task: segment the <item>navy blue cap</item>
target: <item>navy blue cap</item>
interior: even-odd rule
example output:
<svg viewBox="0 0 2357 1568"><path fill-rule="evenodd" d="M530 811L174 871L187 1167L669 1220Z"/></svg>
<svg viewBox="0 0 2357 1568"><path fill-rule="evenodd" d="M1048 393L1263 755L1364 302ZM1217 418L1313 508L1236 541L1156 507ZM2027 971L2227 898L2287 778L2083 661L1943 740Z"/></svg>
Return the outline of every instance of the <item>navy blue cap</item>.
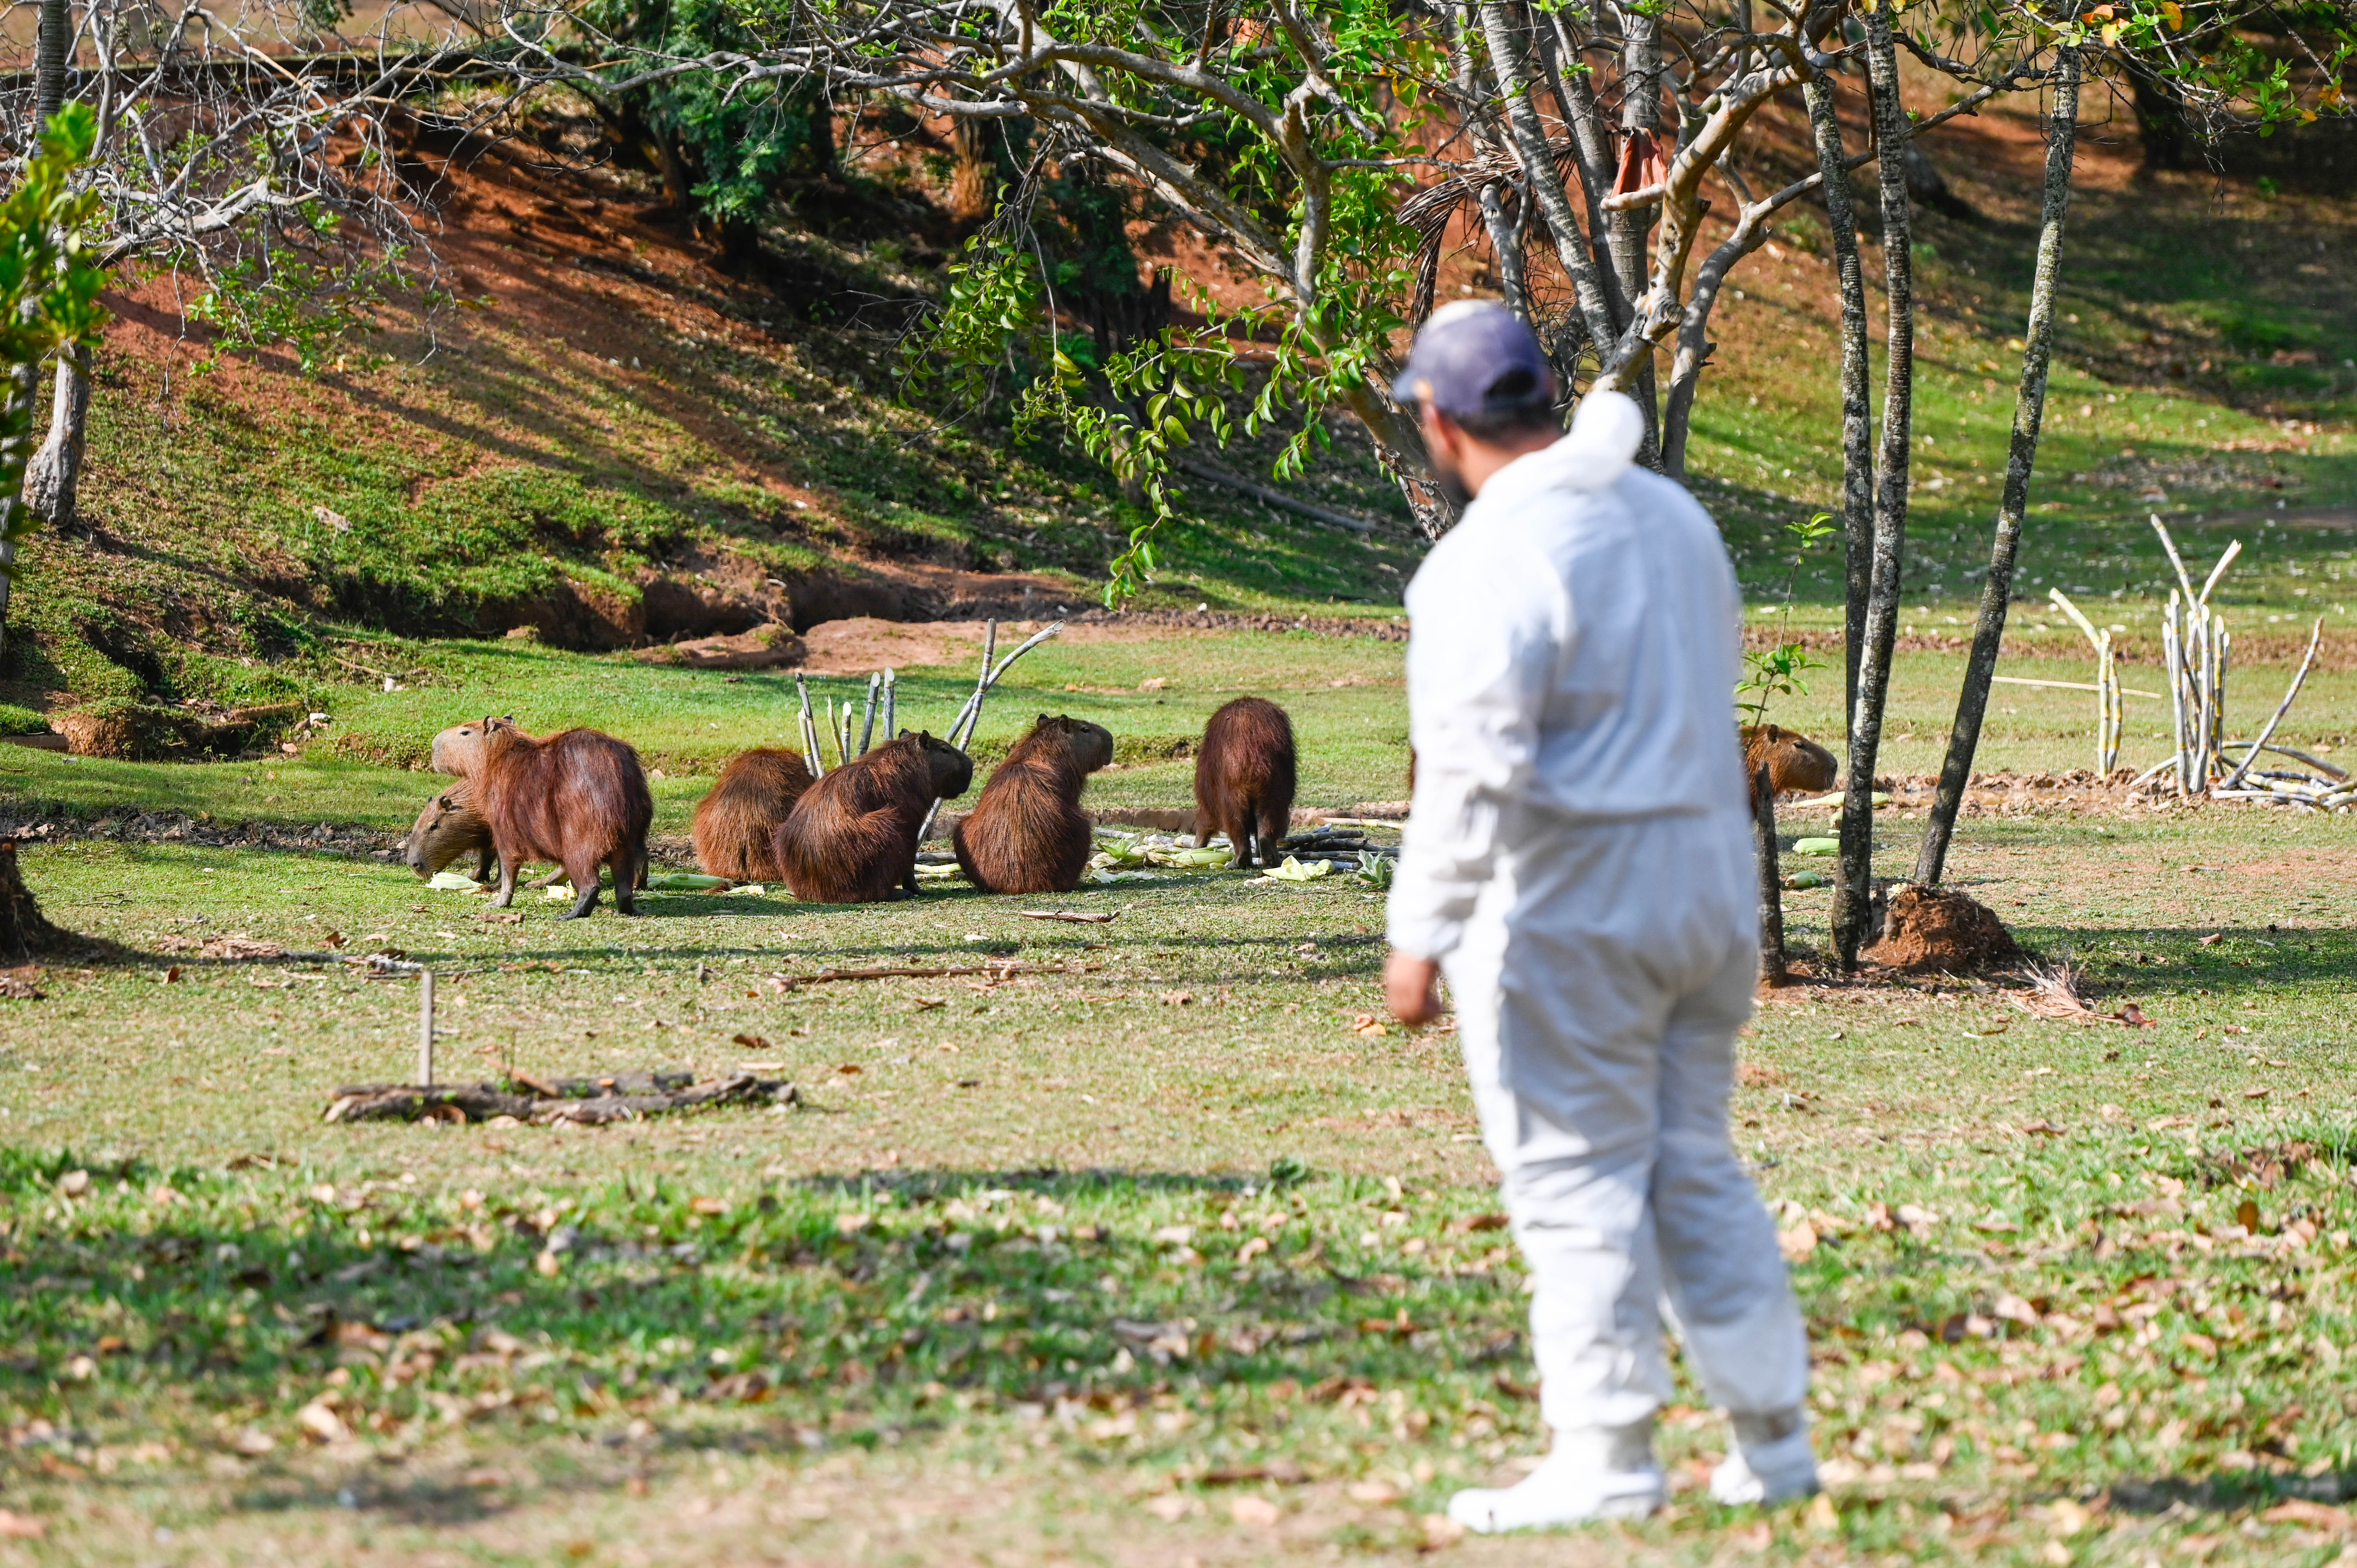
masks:
<svg viewBox="0 0 2357 1568"><path fill-rule="evenodd" d="M1531 328L1501 304L1484 300L1461 300L1446 305L1426 320L1415 338L1409 363L1394 382L1393 401L1410 409L1426 400L1444 413L1465 414L1526 409L1552 402L1555 392L1551 367Z"/></svg>

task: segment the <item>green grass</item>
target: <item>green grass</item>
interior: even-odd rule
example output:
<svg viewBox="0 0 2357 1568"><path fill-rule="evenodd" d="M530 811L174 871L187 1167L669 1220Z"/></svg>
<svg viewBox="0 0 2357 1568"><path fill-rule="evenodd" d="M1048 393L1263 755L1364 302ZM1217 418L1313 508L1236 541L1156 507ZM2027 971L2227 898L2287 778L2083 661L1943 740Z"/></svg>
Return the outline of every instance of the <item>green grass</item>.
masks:
<svg viewBox="0 0 2357 1568"><path fill-rule="evenodd" d="M761 1548L813 1563L856 1554L881 1487L898 1553L1246 1561L1303 1547L1382 1560L1413 1554L1447 1492L1537 1446L1518 1270L1501 1235L1450 1039L1351 1031L1375 1003L1381 905L1352 884L1263 889L1219 874L1076 894L1054 903L1122 911L1107 927L1042 927L970 892L866 909L665 895L650 919L480 926L464 895L424 893L399 869L315 855L82 843L27 850L26 871L57 919L133 948L231 931L311 948L328 929L439 964L449 1076L778 1061L806 1104L591 1132L320 1123L335 1084L399 1077L414 1048L410 984L164 956L45 974L49 998L0 1013L0 1345L8 1505L48 1522L34 1560L242 1561L290 1549L405 1563L452 1551L514 1562L720 1562ZM2160 1022L2143 1032L2032 1021L1982 986L1799 992L1769 1004L1747 1043L1736 1134L1769 1195L1821 1238L1795 1270L1813 1327L1819 1451L1839 1463L1835 1537L1797 1509L1766 1521L1769 1556L2021 1562L2090 1509L2069 1549L2098 1563L2207 1549L2215 1562L2313 1561L2299 1525L2241 1521L2357 1468L2357 1428L2330 1369L2357 1305L2342 1025L2351 1004L2344 828L2242 811L2141 822L2060 819L1969 823L1956 875L2045 950L2074 952L2114 1007L2132 999ZM1078 968L996 984L920 980L774 992L764 977L848 961L953 962L981 950ZM1593 1540L1625 1561L1706 1562L1753 1527L1684 1493L1667 1518ZM1722 1441L1683 1381L1663 1442L1682 1483ZM1589 1542L1462 1545L1469 1560L1517 1562ZM1922 1236L1877 1229L1876 1204L1937 1211ZM1823 896L1797 895L1802 940L1821 940Z"/></svg>

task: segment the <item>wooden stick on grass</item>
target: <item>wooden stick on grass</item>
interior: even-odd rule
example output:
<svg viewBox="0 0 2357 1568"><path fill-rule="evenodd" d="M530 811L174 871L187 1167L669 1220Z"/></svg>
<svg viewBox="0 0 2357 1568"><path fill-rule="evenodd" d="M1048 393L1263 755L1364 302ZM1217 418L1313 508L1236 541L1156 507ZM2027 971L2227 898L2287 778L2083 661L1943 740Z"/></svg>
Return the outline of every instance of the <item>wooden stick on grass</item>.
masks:
<svg viewBox="0 0 2357 1568"><path fill-rule="evenodd" d="M2244 760L2223 782L2222 789L2238 789L2261 751L2266 748L2276 730L2292 705L2311 669L2320 643L2321 617L2315 621L2307 651L2282 701L2248 750Z"/></svg>

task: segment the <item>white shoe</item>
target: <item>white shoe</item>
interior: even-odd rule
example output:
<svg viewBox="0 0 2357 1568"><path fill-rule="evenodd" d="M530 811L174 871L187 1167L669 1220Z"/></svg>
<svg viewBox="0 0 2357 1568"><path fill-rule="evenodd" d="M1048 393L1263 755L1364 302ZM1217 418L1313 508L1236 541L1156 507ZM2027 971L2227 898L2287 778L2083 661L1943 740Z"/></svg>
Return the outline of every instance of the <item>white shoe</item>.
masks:
<svg viewBox="0 0 2357 1568"><path fill-rule="evenodd" d="M1715 1502L1731 1506L1752 1504L1772 1505L1815 1493L1820 1486L1805 1425L1796 1425L1782 1436L1770 1442L1742 1444L1713 1471L1708 1488Z"/></svg>
<svg viewBox="0 0 2357 1568"><path fill-rule="evenodd" d="M1560 1447L1519 1484L1507 1488L1471 1488L1457 1492L1448 1502L1448 1517L1473 1532L1485 1533L1582 1523L1595 1520L1642 1518L1662 1505L1664 1496L1663 1475L1650 1462L1638 1468L1610 1469L1597 1465L1589 1454Z"/></svg>

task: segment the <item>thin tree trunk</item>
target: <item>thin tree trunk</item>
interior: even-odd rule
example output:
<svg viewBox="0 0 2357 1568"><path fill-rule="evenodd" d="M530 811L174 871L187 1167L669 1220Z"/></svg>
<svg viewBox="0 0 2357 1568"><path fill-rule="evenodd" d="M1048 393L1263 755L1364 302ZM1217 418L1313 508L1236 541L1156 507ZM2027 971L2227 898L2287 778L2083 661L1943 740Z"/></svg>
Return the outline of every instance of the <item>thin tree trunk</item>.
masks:
<svg viewBox="0 0 2357 1568"><path fill-rule="evenodd" d="M61 354L56 373L49 435L29 462L24 484L24 502L36 518L57 528L71 524L75 496L84 443L89 396L87 349ZM70 0L42 0L38 20L35 120L28 156L41 132L63 106L73 31ZM5 617L5 590L0 590L0 617Z"/></svg>
<svg viewBox="0 0 2357 1568"><path fill-rule="evenodd" d="M1622 123L1624 134L1645 133L1659 142L1661 127L1661 25L1658 17L1632 5L1624 12L1625 38L1622 58ZM1614 265L1632 315L1648 289L1652 231L1656 206L1622 209L1610 237ZM1645 420L1645 434L1638 456L1648 467L1660 467L1662 447L1654 355L1649 347L1622 380L1621 389L1636 400Z"/></svg>
<svg viewBox="0 0 2357 1568"><path fill-rule="evenodd" d="M90 368L91 349L80 346L60 352L54 380L51 419L48 437L27 465L24 489L25 506L39 520L56 529L70 529L76 521L78 483L84 456L91 391Z"/></svg>
<svg viewBox="0 0 2357 1568"><path fill-rule="evenodd" d="M1775 822L1775 793L1767 763L1763 762L1752 781L1754 822L1759 870L1761 923L1760 976L1760 983L1770 988L1782 985L1787 978L1787 958L1781 897L1781 865Z"/></svg>
<svg viewBox="0 0 2357 1568"><path fill-rule="evenodd" d="M1565 71L1557 50L1571 54L1573 66L1578 67L1575 40L1559 8L1547 12L1554 47L1543 34L1541 51L1552 89L1573 134L1587 224L1587 249L1604 288L1607 306L1614 335L1627 328L1633 311L1611 259L1609 237L1620 215L1604 211L1600 202L1612 188L1617 154L1588 72L1579 69ZM1609 338L1597 343L1599 355L1609 349Z"/></svg>
<svg viewBox="0 0 2357 1568"><path fill-rule="evenodd" d="M1841 864L1833 919L1835 951L1844 969L1854 968L1868 918L1872 887L1872 792L1897 626L1909 500L1912 364L1911 209L1903 168L1907 130L1900 98L1890 6L1883 5L1866 16L1878 157L1887 302L1887 366L1874 524L1873 556L1862 652L1848 736L1849 769L1841 824Z"/></svg>
<svg viewBox="0 0 2357 1568"><path fill-rule="evenodd" d="M1702 372L1717 347L1708 338L1709 322L1730 268L1766 241L1766 229L1749 214L1725 242L1717 247L1697 270L1677 336L1668 393L1663 417L1663 473L1683 482L1692 415Z"/></svg>
<svg viewBox="0 0 2357 1568"><path fill-rule="evenodd" d="M2077 48L2066 45L2059 51L2042 201L2041 224L2007 467L1974 639L1943 767L1913 876L1917 884L1939 884L1964 790L1969 780L2008 609L2018 550L2040 434L2050 367L2061 247L2071 194L2082 62Z"/></svg>
<svg viewBox="0 0 2357 1568"><path fill-rule="evenodd" d="M1612 340L1611 314L1601 282L1587 252L1541 121L1531 81L1515 32L1518 23L1513 13L1499 0L1492 0L1480 10L1492 70L1530 197L1534 199L1551 231L1560 263L1571 279L1589 338L1600 347Z"/></svg>
<svg viewBox="0 0 2357 1568"><path fill-rule="evenodd" d="M1845 714L1856 711L1858 657L1864 645L1866 607L1872 554L1873 489L1868 328L1861 261L1833 80L1821 72L1804 83L1804 97L1813 127L1837 274L1842 319L1843 475L1843 528L1846 550Z"/></svg>

